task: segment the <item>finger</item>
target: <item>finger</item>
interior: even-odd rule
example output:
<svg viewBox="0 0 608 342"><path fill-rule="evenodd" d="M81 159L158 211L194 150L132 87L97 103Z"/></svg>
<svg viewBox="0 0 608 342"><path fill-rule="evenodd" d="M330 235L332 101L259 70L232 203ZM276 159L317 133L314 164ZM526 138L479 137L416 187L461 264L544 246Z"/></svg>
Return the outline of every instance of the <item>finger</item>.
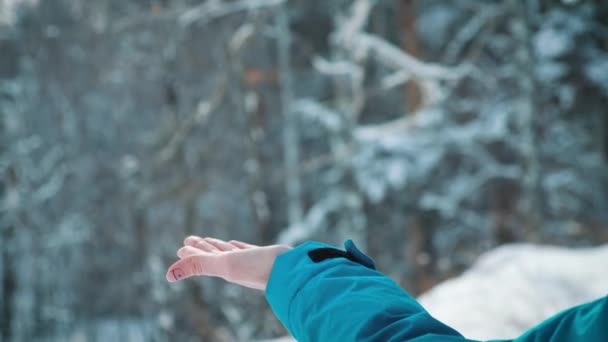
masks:
<svg viewBox="0 0 608 342"><path fill-rule="evenodd" d="M184 245L189 245L194 247L196 243L203 240L203 238L198 236L193 235L189 235L191 236L186 237L183 242Z"/></svg>
<svg viewBox="0 0 608 342"><path fill-rule="evenodd" d="M170 282L174 282L180 280L186 279L193 276L202 274L203 267L199 263L196 256L193 256L179 260L172 265L171 265L168 270L166 275L166 279Z"/></svg>
<svg viewBox="0 0 608 342"><path fill-rule="evenodd" d="M172 265L169 268L166 275L166 279L170 282L186 279L193 276L221 276L225 269L221 264L221 259L215 258L214 255L194 255L182 259L176 262Z"/></svg>
<svg viewBox="0 0 608 342"><path fill-rule="evenodd" d="M186 258L195 255L199 255L203 252L199 249L191 246L185 246L180 248L177 252L177 254L180 259Z"/></svg>
<svg viewBox="0 0 608 342"><path fill-rule="evenodd" d="M239 249L235 246L224 241L218 239L210 238L204 238L204 241L212 245L221 251L231 251Z"/></svg>
<svg viewBox="0 0 608 342"><path fill-rule="evenodd" d="M235 240L232 240L228 242L228 243L240 249L247 249L255 247L259 247L258 246Z"/></svg>
<svg viewBox="0 0 608 342"><path fill-rule="evenodd" d="M196 236L188 236L184 241L184 245L194 247L206 252L219 252L220 250L212 244L211 244L204 239L200 237Z"/></svg>

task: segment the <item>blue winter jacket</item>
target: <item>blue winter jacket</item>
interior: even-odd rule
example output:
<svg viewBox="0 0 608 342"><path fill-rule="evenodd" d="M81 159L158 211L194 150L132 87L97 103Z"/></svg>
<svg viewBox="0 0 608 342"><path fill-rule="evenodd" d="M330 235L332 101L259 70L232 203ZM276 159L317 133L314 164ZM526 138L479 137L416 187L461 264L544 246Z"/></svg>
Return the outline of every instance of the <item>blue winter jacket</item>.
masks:
<svg viewBox="0 0 608 342"><path fill-rule="evenodd" d="M374 262L355 247L351 240L345 243L346 252L328 245L315 242L308 242L281 255L275 261L266 290L266 297L275 314L292 335L300 342L347 342L351 341L380 342L414 341L418 342L437 341L470 341L455 330L434 318L413 298L388 277L375 270ZM554 342L591 341L608 342L608 296L596 301L568 309L546 320L513 341L522 342Z"/></svg>

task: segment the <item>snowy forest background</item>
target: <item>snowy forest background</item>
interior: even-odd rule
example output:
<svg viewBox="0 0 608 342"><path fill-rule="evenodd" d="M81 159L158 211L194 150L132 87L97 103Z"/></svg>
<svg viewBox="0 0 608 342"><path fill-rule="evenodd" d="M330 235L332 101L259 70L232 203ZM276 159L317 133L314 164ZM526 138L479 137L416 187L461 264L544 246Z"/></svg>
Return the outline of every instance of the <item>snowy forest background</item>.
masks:
<svg viewBox="0 0 608 342"><path fill-rule="evenodd" d="M415 296L468 268L480 253L506 243L523 241L566 246L596 246L608 241L608 2L599 0L424 0L204 0L0 0L0 341L246 341L286 335L258 293L208 278L169 285L163 277L184 237L191 234L267 244L278 242L295 244L308 238L338 244L349 236L375 259L379 267Z"/></svg>

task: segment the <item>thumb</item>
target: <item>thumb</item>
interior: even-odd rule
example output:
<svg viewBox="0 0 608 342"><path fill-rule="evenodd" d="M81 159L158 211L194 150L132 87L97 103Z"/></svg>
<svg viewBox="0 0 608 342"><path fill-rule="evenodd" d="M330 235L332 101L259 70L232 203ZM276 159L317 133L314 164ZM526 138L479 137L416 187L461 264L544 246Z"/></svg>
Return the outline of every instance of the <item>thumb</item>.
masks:
<svg viewBox="0 0 608 342"><path fill-rule="evenodd" d="M208 264L208 256L197 255L193 255L179 260L169 267L168 272L167 270L166 278L169 282L173 282L184 279L194 276L206 275L210 275L210 272L205 272L206 267L205 264Z"/></svg>

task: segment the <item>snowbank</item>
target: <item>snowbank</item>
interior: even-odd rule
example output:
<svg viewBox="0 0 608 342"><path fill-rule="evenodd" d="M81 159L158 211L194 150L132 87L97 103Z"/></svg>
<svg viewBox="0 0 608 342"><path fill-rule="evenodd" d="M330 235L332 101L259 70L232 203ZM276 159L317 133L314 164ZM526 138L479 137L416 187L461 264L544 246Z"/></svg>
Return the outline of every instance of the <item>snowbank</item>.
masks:
<svg viewBox="0 0 608 342"><path fill-rule="evenodd" d="M457 278L442 283L420 297L420 301L427 310L438 319L452 326L469 338L478 339L514 338L530 327L561 310L608 294L608 245L596 248L576 249L520 244L500 247L481 256L472 268Z"/></svg>

